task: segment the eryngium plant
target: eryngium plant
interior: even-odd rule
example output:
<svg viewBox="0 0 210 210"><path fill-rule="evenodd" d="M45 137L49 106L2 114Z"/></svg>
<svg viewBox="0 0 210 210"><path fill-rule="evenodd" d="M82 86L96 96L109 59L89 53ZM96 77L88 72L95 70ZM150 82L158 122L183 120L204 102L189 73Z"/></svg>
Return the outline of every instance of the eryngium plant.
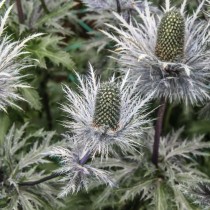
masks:
<svg viewBox="0 0 210 210"><path fill-rule="evenodd" d="M127 80L128 74L123 78L121 82L116 82L114 76L110 81L103 83L97 82L91 64L90 67L90 76L83 79L78 75L79 87L79 93L74 92L65 85L64 89L68 103L62 106L63 110L71 120L65 121L64 126L69 129L69 131L74 133L75 137L80 145L81 145L92 153L94 157L97 153L101 155L101 157L108 157L109 153L116 154L115 150L113 146L119 147L121 152L130 152L135 150L135 146L139 146L135 138L140 138L145 127L149 121L146 117L149 114L144 114L146 108L145 103L150 99L151 95L146 98L141 98L137 91L136 87L138 80L132 85L128 85Z"/></svg>
<svg viewBox="0 0 210 210"><path fill-rule="evenodd" d="M2 142L0 142L0 208L7 210L17 210L21 209L26 210L38 210L43 208L47 209L58 208L58 206L62 206L60 201L56 199L58 192L58 185L54 182L47 182L32 186L21 185L21 183L34 180L40 179L46 176L45 174L45 170L40 168L37 171L37 167L41 164L47 163L49 162L45 157L44 153L50 150L52 150L51 141L55 133L53 132L46 132L41 129L29 134L25 134L27 130L27 123L21 127L17 128L13 125L5 136Z"/></svg>
<svg viewBox="0 0 210 210"><path fill-rule="evenodd" d="M136 155L123 156L123 160L112 158L101 164L104 167L112 167L120 170L115 170L115 178L119 184L119 189L105 189L100 198L95 200L95 205L100 208L108 206L111 204L116 205L114 209L122 209L122 205L126 203L130 200L136 203L135 209L142 208L146 210L167 210L171 209L176 210L203 210L204 206L209 210L209 185L210 179L206 174L200 171L199 167L200 165L198 157L204 157L209 154L205 151L208 151L210 147L210 143L203 141L203 136L195 136L191 139L183 139L181 136L184 128L174 131L160 139L159 166L157 169L151 162L151 156L153 144L154 131L150 130L144 138L145 142L144 147L142 147L142 156Z"/></svg>
<svg viewBox="0 0 210 210"><path fill-rule="evenodd" d="M185 16L186 0L182 4L180 10L170 6L170 0L165 0L165 8L160 16L152 14L147 4L143 12L137 9L141 22L133 20L129 25L120 15L116 14L115 15L121 23L122 27L120 28L107 24L117 33L118 37L105 32L110 38L117 42L117 48L116 52L118 56L117 60L121 65L122 72L126 72L129 67L131 70L131 81L135 81L135 77L141 77L141 82L139 82L139 90L146 95L156 88L156 93L153 98L159 98L163 97L173 101L182 101L193 104L198 102L202 102L208 98L208 84L210 68L210 50L207 46L210 40L209 23L205 20L199 20L198 17L206 0L203 0L192 16Z"/></svg>
<svg viewBox="0 0 210 210"><path fill-rule="evenodd" d="M54 172L63 177L59 180L65 184L59 196L62 197L70 193L74 193L84 189L87 191L90 186L97 182L114 186L113 182L109 172L93 166L94 162L89 164L88 161L92 156L93 160L98 154L103 159L105 156L107 160L110 153L115 155L117 154L116 149L118 147L121 154L128 152L133 152L141 145L136 140L142 135L144 128L149 122L146 118L147 115L144 114L145 108L145 104L151 96L144 99L137 93L136 88L138 81L131 86L127 84L127 80L128 74L123 78L121 82L117 81L114 77L109 81L103 83L96 80L93 68L90 64L90 75L83 79L78 75L77 75L79 83L79 93L76 93L66 86L64 88L68 102L69 103L61 106L63 110L71 120L64 121L64 125L69 131L64 136L66 140L66 148L62 147L56 147L51 151L47 153L53 157L59 157L61 164L61 166Z"/></svg>

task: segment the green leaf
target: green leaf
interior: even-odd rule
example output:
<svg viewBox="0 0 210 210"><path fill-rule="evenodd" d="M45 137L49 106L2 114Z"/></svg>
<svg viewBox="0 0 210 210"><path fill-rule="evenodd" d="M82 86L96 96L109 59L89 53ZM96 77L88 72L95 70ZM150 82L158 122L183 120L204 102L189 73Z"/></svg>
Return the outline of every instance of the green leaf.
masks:
<svg viewBox="0 0 210 210"><path fill-rule="evenodd" d="M23 88L21 89L23 97L28 101L32 109L33 107L35 110L39 110L41 109L41 105L40 98L38 93L35 89L29 88Z"/></svg>
<svg viewBox="0 0 210 210"><path fill-rule="evenodd" d="M38 39L34 40L28 45L27 50L32 53L32 57L35 57L39 61L38 65L42 68L43 68L47 69L46 60L47 59L48 59L54 64L58 66L60 66L60 65L65 67L69 70L72 70L73 66L74 65L72 60L71 59L70 54L60 47L61 44L63 44L60 37L56 36L48 35L49 36L41 37Z"/></svg>
<svg viewBox="0 0 210 210"><path fill-rule="evenodd" d="M8 197L1 197L1 194L0 196L0 208L4 208L8 205L9 199Z"/></svg>
<svg viewBox="0 0 210 210"><path fill-rule="evenodd" d="M69 10L70 9L77 5L79 3L75 2L68 2L64 4L58 8L53 9L55 10L50 11L50 13L45 15L45 16L40 19L36 24L36 26L40 27L43 23L44 24L49 21L52 22L52 19L55 18L57 19L59 16L63 16L64 14L68 14Z"/></svg>
<svg viewBox="0 0 210 210"><path fill-rule="evenodd" d="M164 190L164 186L163 182L158 180L157 182L156 195L155 193L156 197L155 195L156 201L155 199L156 210L168 210L167 197L167 196Z"/></svg>
<svg viewBox="0 0 210 210"><path fill-rule="evenodd" d="M0 116L1 122L0 137L0 145L1 145L4 139L6 133L8 129L10 124L10 120L7 114L5 113L1 113Z"/></svg>
<svg viewBox="0 0 210 210"><path fill-rule="evenodd" d="M180 209L194 210L197 209L193 207L185 197L181 191L176 187L173 187L175 197L175 201L178 207L179 205L180 207Z"/></svg>

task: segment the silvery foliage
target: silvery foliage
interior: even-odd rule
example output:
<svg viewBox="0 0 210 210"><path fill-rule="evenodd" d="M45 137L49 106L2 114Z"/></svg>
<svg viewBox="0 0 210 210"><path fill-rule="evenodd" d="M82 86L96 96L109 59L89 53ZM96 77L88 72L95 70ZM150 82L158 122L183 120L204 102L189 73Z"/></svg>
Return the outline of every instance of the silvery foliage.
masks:
<svg viewBox="0 0 210 210"><path fill-rule="evenodd" d="M134 81L136 77L141 77L141 80L139 84L139 89L142 93L147 94L156 88L155 98L165 97L172 101L182 101L193 104L204 101L205 99L209 98L207 82L209 80L210 56L210 51L207 47L210 41L210 23L204 20L199 20L199 15L206 0L203 0L192 16L186 16L185 14L186 0L184 0L179 10L181 15L185 16L185 37L184 56L180 62L165 62L160 60L155 54L155 50L158 26L162 17L165 13L176 8L170 6L170 1L166 0L161 16L152 14L149 6L147 3L143 12L136 8L140 17L143 22L137 22L135 19L129 23L126 22L121 15L115 13L116 18L121 22L121 28L108 24L106 25L117 33L117 36L106 32L103 32L118 44L115 52L117 55L117 59L123 72L127 72L127 69L131 69L131 81Z"/></svg>
<svg viewBox="0 0 210 210"><path fill-rule="evenodd" d="M22 50L24 49L26 43L32 39L40 35L41 34L36 34L28 37L21 41L12 41L10 36L4 35L4 30L6 21L12 8L12 6L8 8L8 9L3 17L1 17L0 30L0 61L1 59L0 66L0 110L2 110L6 111L6 107L11 105L14 106L18 107L18 105L14 103L14 101L19 100L24 100L17 92L18 88L22 88L29 87L27 84L22 81L22 79L27 75L21 75L21 71L24 69L28 68L30 65L26 63L26 58L24 59L20 59L20 56L27 54L27 52ZM5 0L0 3L0 8L2 7L5 1Z"/></svg>
<svg viewBox="0 0 210 210"><path fill-rule="evenodd" d="M142 6L143 3L141 1L127 0L104 0L106 1L100 0L92 0L94 1L83 0L83 3L85 3L90 11L99 12L103 14L100 14L100 17L96 24L99 25L99 21L103 20L100 25L101 25L105 22L109 22L112 21L113 23L114 16L110 13L113 11L117 12L122 14L124 18L128 19L134 9L134 5ZM91 17L87 17L88 19Z"/></svg>
<svg viewBox="0 0 210 210"><path fill-rule="evenodd" d="M90 64L90 74L88 77L84 78L78 75L77 76L79 83L79 93L75 92L65 85L64 90L66 97L68 103L62 105L62 109L66 114L70 120L64 122L64 126L71 132L73 132L79 145L83 145L83 147L91 152L93 159L97 154L101 154L101 158L105 157L107 158L109 154L116 154L114 146L118 146L123 153L135 151L135 146L139 147L140 143L137 143L136 138L140 138L144 130L144 128L150 120L146 119L149 112L145 114L146 104L153 94L151 94L146 98L142 98L137 91L136 87L138 83L138 79L131 85L127 84L128 76L128 72L121 82L117 82L113 76L107 83L115 83L119 87L121 99L120 117L119 122L119 126L115 131L104 126L97 127L93 125L93 121L95 108L96 96L101 84L100 81L96 80L93 68Z"/></svg>
<svg viewBox="0 0 210 210"><path fill-rule="evenodd" d="M114 182L112 181L111 174L107 171L95 167L90 164L83 163L82 165L81 160L89 152L84 149L83 145L78 145L74 138L70 138L67 134L66 138L67 142L67 148L61 147L54 147L48 154L53 157L58 157L60 160L60 167L54 172L64 176L58 181L64 184L61 191L57 197L63 197L70 193L71 194L79 192L80 190L84 190L88 191L88 186L95 184L106 184L112 187L114 186Z"/></svg>
<svg viewBox="0 0 210 210"><path fill-rule="evenodd" d="M53 132L46 132L41 129L29 134L25 134L27 130L27 124L25 124L21 127L17 128L14 124L10 129L3 140L0 144L0 170L1 174L0 179L0 207L6 210L19 210L20 208L24 210L38 210L45 206L45 210L51 207L62 206L61 202L55 199L58 193L57 189L58 185L53 182L46 182L32 187L28 186L20 186L19 183L24 182L36 180L40 179L46 176L44 169L36 171L38 165L50 162L45 157L44 153L52 149L51 141L55 133Z"/></svg>
<svg viewBox="0 0 210 210"><path fill-rule="evenodd" d="M210 184L208 183L199 183L198 185L194 186L190 186L187 188L186 189L186 194L192 197L195 203L201 206L202 208L202 210L207 210L209 209L210 197Z"/></svg>
<svg viewBox="0 0 210 210"><path fill-rule="evenodd" d="M86 0L82 0L87 6L91 11L105 11L103 10L112 11L116 11L118 10L117 5L117 0L94 0L90 1ZM129 9L133 9L134 4L136 4L136 1L132 0L118 0L119 3L122 11L129 10ZM141 2L139 1L138 1L139 3Z"/></svg>
<svg viewBox="0 0 210 210"><path fill-rule="evenodd" d="M203 136L196 136L191 139L183 139L181 136L184 129L183 128L173 132L160 139L159 162L159 166L157 169L151 162L151 156L154 138L154 130L150 130L144 138L145 145L141 148L143 156L135 155L124 156L122 160L113 158L103 163L97 162L104 167L116 168L120 169L115 174L115 179L119 182L120 189L106 189L95 202L95 206L98 207L110 206L110 203L118 206L124 203L128 200L132 200L138 197L143 203L147 203L145 209L153 210L166 210L170 209L185 210L193 210L204 209L202 205L209 208L209 198L207 194L202 194L201 183L206 186L210 181L207 175L199 170L199 162L197 161L197 157L204 157L209 155L209 153L205 151L210 148L210 143L202 141ZM207 202L202 204L202 200Z"/></svg>
<svg viewBox="0 0 210 210"><path fill-rule="evenodd" d="M112 12L117 12L121 14L126 20L129 20L131 16L136 16L135 6L139 8L141 10L143 10L145 6L145 2L143 1L129 0L118 0L118 4L116 0L91 0L93 1L86 0L81 1L87 6L89 11L93 12L89 14L84 17L83 20L87 22L91 22L91 24L93 24L96 29L100 28L100 29L105 27L104 23L109 23L113 25L118 26L119 22L115 17ZM93 35L97 37L96 39L90 41L85 48L87 50L94 47L98 47L98 51L102 50L110 41L110 39L109 38L105 36L101 36L101 32L97 31L99 30L89 31L89 35ZM154 12L158 12L157 8L150 6L151 10Z"/></svg>

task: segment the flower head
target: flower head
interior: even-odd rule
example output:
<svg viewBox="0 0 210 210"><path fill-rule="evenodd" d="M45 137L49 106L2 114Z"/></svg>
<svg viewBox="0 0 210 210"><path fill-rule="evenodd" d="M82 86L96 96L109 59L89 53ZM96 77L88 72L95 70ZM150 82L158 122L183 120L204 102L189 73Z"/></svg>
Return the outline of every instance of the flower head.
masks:
<svg viewBox="0 0 210 210"><path fill-rule="evenodd" d="M64 124L76 137L78 142L93 153L93 158L97 153L101 153L101 157L105 156L107 157L109 153L115 153L113 145L120 147L122 152L133 151L138 144L135 138L139 138L141 135L145 126L148 122L145 115L143 114L145 110L145 103L149 100L150 96L143 100L136 91L136 87L138 80L132 86L128 85L127 80L128 74L123 78L122 82L116 82L114 76L109 82L101 83L96 81L92 66L90 66L90 77L85 78L84 80L78 75L80 94L76 93L66 86L64 88L68 102L68 104L63 105L62 108L73 121L65 121Z"/></svg>
<svg viewBox="0 0 210 210"><path fill-rule="evenodd" d="M121 23L122 27L120 29L114 26L106 24L117 32L118 37L105 32L104 33L112 39L117 42L117 48L116 52L118 56L118 60L121 65L121 70L126 73L128 68L131 70L130 77L132 83L136 77L141 77L139 84L139 89L142 93L147 94L155 89L154 98L164 97L172 101L182 101L193 104L199 102L203 102L208 97L208 82L210 74L210 51L207 47L210 40L210 31L209 33L210 24L203 20L198 20L198 17L205 0L202 2L192 16L186 16L184 11L186 4L186 0L182 4L180 10L170 6L170 1L166 0L166 5L161 15L154 15L150 10L150 8L147 4L143 12L136 8L142 21L139 23L135 20L128 24L120 15L116 14L115 15Z"/></svg>
<svg viewBox="0 0 210 210"><path fill-rule="evenodd" d="M156 56L161 60L166 61L175 61L182 58L183 57L184 45L185 25L184 19L182 15L177 11L173 10L166 13L161 20L157 33L157 39L156 43L155 52Z"/></svg>
<svg viewBox="0 0 210 210"><path fill-rule="evenodd" d="M40 35L41 34L32 35L21 41L12 41L10 37L3 34L4 30L4 27L9 14L12 8L12 6L6 11L5 16L1 18L0 29L0 58L1 62L0 63L0 110L4 110L5 112L7 105L12 105L18 107L14 102L16 100L24 100L17 92L18 88L27 87L28 87L25 83L21 82L24 76L20 74L22 70L26 68L30 65L26 63L26 59L20 59L20 57L28 52L22 50L27 42L32 39ZM0 2L0 8L1 8L5 1Z"/></svg>

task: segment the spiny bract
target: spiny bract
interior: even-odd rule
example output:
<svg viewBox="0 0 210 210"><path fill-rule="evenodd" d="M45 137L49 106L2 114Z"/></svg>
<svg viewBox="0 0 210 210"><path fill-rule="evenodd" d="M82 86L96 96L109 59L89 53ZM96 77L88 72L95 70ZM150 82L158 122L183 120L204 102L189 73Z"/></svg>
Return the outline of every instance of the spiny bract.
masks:
<svg viewBox="0 0 210 210"><path fill-rule="evenodd" d="M166 61L173 61L183 57L184 45L184 40L185 26L184 19L180 13L180 12L174 10L166 13L162 19L158 28L158 33L156 46L155 51L156 54L161 60Z"/></svg>
<svg viewBox="0 0 210 210"><path fill-rule="evenodd" d="M159 99L163 97L171 102L184 102L187 104L192 104L203 103L210 98L208 82L210 79L210 50L208 46L210 39L210 32L209 34L210 25L207 19L201 19L200 15L206 2L207 1L203 0L191 16L185 15L185 9L187 5L187 0L184 0L180 8L176 8L170 5L170 0L165 0L165 6L160 13L154 14L146 0L144 12L136 8L140 20L132 18L129 24L120 14L114 13L116 17L120 22L120 28L110 24L106 24L110 29L116 32L115 34L103 31L107 36L116 42L117 49L114 53L117 55L116 59L120 66L119 70L125 73L130 69L129 81L132 83L139 77L138 91L145 96L155 90L154 98Z"/></svg>
<svg viewBox="0 0 210 210"><path fill-rule="evenodd" d="M136 142L136 138L138 138L142 135L150 120L146 119L148 114L145 113L146 105L152 96L153 93L143 98L137 91L138 78L132 85L128 85L128 76L129 72L120 80L116 81L116 77L113 77L108 81L104 83L97 79L96 78L93 68L90 64L90 74L83 78L77 74L80 92L78 93L65 86L64 89L68 102L62 106L63 110L71 120L64 121L64 126L75 136L77 143L87 150L92 152L91 155L93 158L100 153L101 158L108 158L109 154L117 155L116 146L125 153L130 152L134 152L136 147L140 147L140 144Z"/></svg>
<svg viewBox="0 0 210 210"><path fill-rule="evenodd" d="M119 123L120 117L120 92L118 87L113 83L106 83L102 85L98 91L96 98L96 101L95 110L93 123L95 127L106 126L113 130L117 129Z"/></svg>

